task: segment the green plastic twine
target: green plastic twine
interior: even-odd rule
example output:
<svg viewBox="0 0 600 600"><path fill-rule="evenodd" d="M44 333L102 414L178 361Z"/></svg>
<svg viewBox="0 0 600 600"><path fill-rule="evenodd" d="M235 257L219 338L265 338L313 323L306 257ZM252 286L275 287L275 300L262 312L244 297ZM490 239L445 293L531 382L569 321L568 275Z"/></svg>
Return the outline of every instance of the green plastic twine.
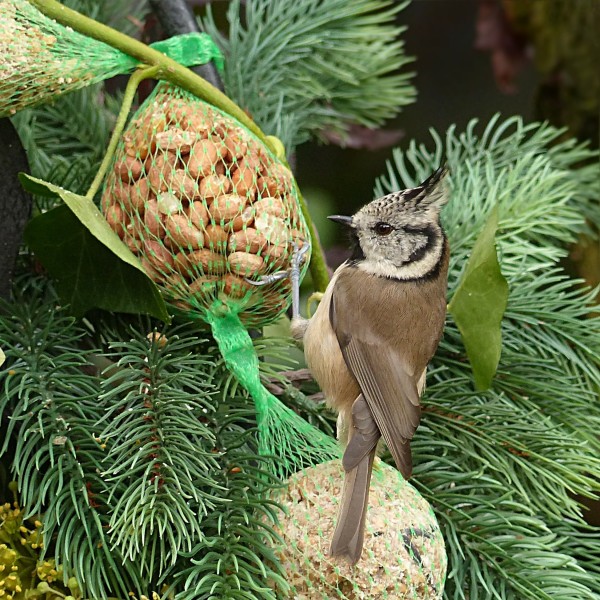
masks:
<svg viewBox="0 0 600 600"><path fill-rule="evenodd" d="M250 335L240 320L234 307L217 300L205 313L204 318L211 326L213 335L228 368L235 376L239 382L251 395L255 403L259 440L259 454L275 458L271 464L273 473L281 479L285 479L295 472L307 467L340 457L341 451L336 441L311 425L286 406L263 386L260 379L259 362Z"/></svg>
<svg viewBox="0 0 600 600"><path fill-rule="evenodd" d="M187 34L183 34L150 44L151 48L158 51L186 67L199 65L214 61L219 73L223 72L224 61L221 52L209 35L204 33L193 32ZM108 77L118 74L125 74L131 72L140 65L139 60L111 47L101 42L87 38L93 43L98 45L99 50L105 48L107 60L106 66ZM96 76L103 78L103 73L99 72ZM112 66L108 61L109 57L113 62Z"/></svg>

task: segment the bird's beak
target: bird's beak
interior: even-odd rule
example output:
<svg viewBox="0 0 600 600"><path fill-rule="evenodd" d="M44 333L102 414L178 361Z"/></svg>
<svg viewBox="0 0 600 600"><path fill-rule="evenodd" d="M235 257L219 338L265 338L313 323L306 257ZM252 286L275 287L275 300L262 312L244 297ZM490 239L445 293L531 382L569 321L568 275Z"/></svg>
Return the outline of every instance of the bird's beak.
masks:
<svg viewBox="0 0 600 600"><path fill-rule="evenodd" d="M339 223L348 227L352 227L353 217L349 216L333 215L332 216L328 216L327 218L335 222Z"/></svg>

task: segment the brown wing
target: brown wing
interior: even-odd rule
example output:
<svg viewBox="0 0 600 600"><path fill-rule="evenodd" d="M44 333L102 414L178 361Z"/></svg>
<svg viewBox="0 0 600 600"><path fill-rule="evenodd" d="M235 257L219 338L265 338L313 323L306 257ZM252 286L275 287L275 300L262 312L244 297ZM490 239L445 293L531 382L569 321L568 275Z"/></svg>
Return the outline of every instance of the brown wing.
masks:
<svg viewBox="0 0 600 600"><path fill-rule="evenodd" d="M365 291L364 286L358 286L356 281L350 281L351 277L339 278L334 289L330 309L330 322L339 342L346 364L356 379L376 423L403 477L409 477L412 470L412 463L409 443L420 421L420 407L417 381L422 372L416 373L414 368L398 348L399 332L394 330L403 323L394 314L384 315L373 299L378 291L373 289Z"/></svg>

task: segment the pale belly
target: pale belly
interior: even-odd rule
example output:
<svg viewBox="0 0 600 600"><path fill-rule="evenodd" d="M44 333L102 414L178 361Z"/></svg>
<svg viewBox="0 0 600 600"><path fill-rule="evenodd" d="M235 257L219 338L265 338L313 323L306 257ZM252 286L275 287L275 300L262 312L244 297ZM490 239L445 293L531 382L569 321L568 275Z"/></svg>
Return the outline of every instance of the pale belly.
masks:
<svg viewBox="0 0 600 600"><path fill-rule="evenodd" d="M360 393L357 382L347 368L340 349L337 338L331 327L329 319L329 309L332 287L331 283L316 311L310 320L304 336L304 349L308 367L325 395L328 404L342 413L350 412L352 404Z"/></svg>

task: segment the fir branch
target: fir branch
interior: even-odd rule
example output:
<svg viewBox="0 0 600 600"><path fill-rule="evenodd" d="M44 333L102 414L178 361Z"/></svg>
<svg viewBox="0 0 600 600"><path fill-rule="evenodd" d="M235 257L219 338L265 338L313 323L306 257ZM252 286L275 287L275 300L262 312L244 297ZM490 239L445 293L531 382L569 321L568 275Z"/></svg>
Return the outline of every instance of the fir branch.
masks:
<svg viewBox="0 0 600 600"><path fill-rule="evenodd" d="M583 600L597 598L591 588L594 584L593 576L585 571L571 555L561 553L563 539L552 532L542 520L532 515L520 512L519 507L503 496L502 489L492 489L490 494L478 493L477 501L459 492L452 497L448 493L440 505L446 509L438 514L449 551L449 567L445 593L445 598L494 599L566 600L573 597Z"/></svg>
<svg viewBox="0 0 600 600"><path fill-rule="evenodd" d="M94 85L71 93L57 99L55 103L32 108L19 112L12 119L28 155L32 175L64 187L76 193L85 193L95 174L105 152L110 133L114 125L117 106L115 99L104 93L101 85Z"/></svg>
<svg viewBox="0 0 600 600"><path fill-rule="evenodd" d="M572 141L555 143L562 132L547 125L524 125L518 117L501 122L496 115L479 136L473 121L462 134L451 128L444 139L433 131L434 149L411 144L405 152L397 150L387 173L376 185L376 195L417 184L446 158L451 172L452 198L443 215L452 253L449 289L454 290L470 251L491 209L497 206L501 220L497 241L501 267L510 284L509 304L503 322L503 352L492 390L476 393L460 336L453 322L448 323L428 380L422 425L412 443L415 456L415 482L435 508L445 532L450 562L446 598L596 598L597 556L591 551L580 553L564 539L579 536L584 525L581 502L574 495L597 497L600 487L600 445L597 434L600 417L596 394L600 386L600 318L590 316L593 293L582 291L558 269L558 261L567 255L569 243L586 227L583 213L590 212L598 198L597 153Z"/></svg>
<svg viewBox="0 0 600 600"><path fill-rule="evenodd" d="M415 473L427 478L437 476L429 461L437 452L449 458L460 468L485 474L511 490L511 494L524 506L550 519L558 519L565 516L581 520L580 505L569 496L570 491L592 496L599 488L598 480L593 476L600 471L600 464L591 445L583 443L571 428L539 410L537 401L541 392L540 388L517 392L513 387L509 394L497 390L483 395L472 392L468 374L460 379L455 373L449 384L449 366L443 371L433 373L435 383L429 388L423 423L430 433L420 440L415 439L415 455L425 451L424 462L415 468ZM516 376L544 366L544 361L527 361ZM550 389L560 381L561 371L545 369L544 374L555 377ZM445 462L441 469L451 480L453 475ZM509 379L510 373L500 372L499 377ZM454 444L448 447L443 444L449 440ZM555 500L551 503L546 502L549 497Z"/></svg>
<svg viewBox="0 0 600 600"><path fill-rule="evenodd" d="M273 549L277 536L272 527L277 517L278 506L268 499L268 491L276 484L266 467L261 469L261 458L256 456L255 430L244 426L245 421L249 426L254 420L253 411L248 409L246 397L228 395L221 400L226 408L220 411L221 417L216 434L218 446L222 453L219 457L220 468L217 472L224 502L207 516L203 523L204 537L178 565L164 574L163 581L170 584L177 600L193 600L197 598L243 600L259 598L274 600L278 598L270 587L275 584L285 591L287 585L282 567L278 564Z"/></svg>
<svg viewBox="0 0 600 600"><path fill-rule="evenodd" d="M444 213L453 218L452 226L459 228L460 224L454 215L466 218L469 225L459 232L473 235L473 226L486 219L483 209L490 208L484 202L490 192L489 185L495 181L481 166L488 165L497 172L510 170L521 156L542 157L556 171L560 172L565 180L576 183L570 187L570 203L583 212L597 206L600 193L600 181L598 177L598 154L587 146L571 138L561 141L561 135L566 131L544 123L524 123L521 117L514 116L502 121L500 114L495 114L479 134L477 129L481 127L477 119L471 119L464 132L457 132L454 125L449 128L444 137L431 129L434 146L431 150L424 144L417 145L413 139L405 151L398 148L393 151L393 161L388 162L386 175L380 177L375 186L375 195L381 195L387 190L394 190L417 185L430 174L431 165L439 166L444 160L450 165L456 180L461 182L461 188L456 188L456 197L461 199L460 213L454 211L450 204ZM576 232L581 229L583 221L579 218ZM553 203L547 203L552 210L556 209ZM527 210L527 203L523 201L521 206ZM462 243L459 235L454 243ZM484 179L478 179L483 173ZM469 177L472 168L474 173Z"/></svg>
<svg viewBox="0 0 600 600"><path fill-rule="evenodd" d="M263 130L280 138L289 153L297 145L315 136L325 141L325 130L329 129L344 138L349 125L357 123L369 127L378 127L387 119L396 115L401 106L413 101L415 92L409 81L411 74L397 72L410 61L404 54L403 44L398 37L404 29L393 25L396 14L406 6L406 2L395 3L384 0L309 0L272 2L261 0L245 4L243 10L241 0L234 0L228 10L229 33L227 38L221 34L210 11L202 25L219 45L226 59L224 81L227 93L249 112Z"/></svg>
<svg viewBox="0 0 600 600"><path fill-rule="evenodd" d="M600 532L597 526L583 526L578 523L574 523L567 521L565 527L559 525L554 528L555 533L559 536L561 543L560 547L561 551L571 556L578 557L585 565L586 571L592 575L592 581L590 581L589 586L599 598L600 594Z"/></svg>
<svg viewBox="0 0 600 600"><path fill-rule="evenodd" d="M108 500L115 503L110 522L111 543L130 559L139 562L146 577L151 579L176 560L178 553L190 551L194 543L203 536L203 519L221 502L220 491L211 474L218 466L214 455L215 437L207 425L208 415L213 409L211 380L197 375L212 370L211 362L198 355L199 341L188 328L172 329L146 337L144 330L130 330L130 340L110 343L111 351L104 356L116 363L111 375L103 382L102 402L107 408L102 421L108 423L101 435L109 449L104 461L104 478L108 487Z"/></svg>
<svg viewBox="0 0 600 600"><path fill-rule="evenodd" d="M57 308L56 297L42 289L35 295L17 295L14 304L3 304L4 315L0 322L0 338L7 353L10 369L4 376L4 395L0 401L0 414L8 417L7 437L1 449L4 453L10 438L16 441L12 468L19 482L21 498L28 514L43 513L45 552L51 553L63 567L66 579L73 573L82 587L93 597L109 597L109 590L125 595L133 589L140 590L136 567L110 551L104 534L108 523L105 505L96 501L96 497L103 487L98 475L103 452L96 439L94 425L100 414L97 402L98 382L86 374L88 354L81 350L80 342L86 332L62 309Z"/></svg>

